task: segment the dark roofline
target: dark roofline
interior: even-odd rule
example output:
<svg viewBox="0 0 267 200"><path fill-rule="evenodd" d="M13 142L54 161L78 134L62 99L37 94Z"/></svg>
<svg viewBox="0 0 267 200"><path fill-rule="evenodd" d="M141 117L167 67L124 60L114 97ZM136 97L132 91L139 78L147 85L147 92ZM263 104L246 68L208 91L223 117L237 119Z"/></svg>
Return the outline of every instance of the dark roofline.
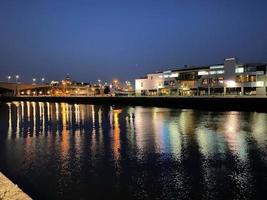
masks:
<svg viewBox="0 0 267 200"><path fill-rule="evenodd" d="M182 67L178 67L170 68L165 70L159 71L154 72L156 73L163 73L165 71L177 72L190 71L204 69L209 69L211 65L212 66L224 65L224 63L220 63L218 64L214 64L199 66L192 66L184 67L188 65L186 65ZM267 65L267 63L237 63L238 65L255 66L262 66ZM151 74L155 74L153 73L148 73Z"/></svg>

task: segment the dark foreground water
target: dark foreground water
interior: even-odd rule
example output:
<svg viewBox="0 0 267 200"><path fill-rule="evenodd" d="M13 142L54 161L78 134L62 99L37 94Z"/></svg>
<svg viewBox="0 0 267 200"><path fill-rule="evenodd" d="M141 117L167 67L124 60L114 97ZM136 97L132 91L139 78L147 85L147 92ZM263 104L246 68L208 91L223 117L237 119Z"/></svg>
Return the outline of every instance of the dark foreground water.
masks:
<svg viewBox="0 0 267 200"><path fill-rule="evenodd" d="M179 109L132 107L112 108L108 106L101 106L74 104L55 103L14 102L8 104L0 103L0 170L26 191L30 195L35 199L160 199L266 199L267 191L267 114L263 113L227 112L214 112Z"/></svg>

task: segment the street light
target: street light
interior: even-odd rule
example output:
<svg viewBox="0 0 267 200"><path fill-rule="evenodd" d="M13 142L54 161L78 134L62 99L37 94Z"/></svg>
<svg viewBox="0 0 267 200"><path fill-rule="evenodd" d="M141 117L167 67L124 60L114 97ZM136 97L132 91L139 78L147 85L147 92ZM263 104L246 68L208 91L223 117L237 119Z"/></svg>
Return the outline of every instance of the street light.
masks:
<svg viewBox="0 0 267 200"><path fill-rule="evenodd" d="M19 76L20 75L16 75L15 78L16 78L16 82L18 82Z"/></svg>
<svg viewBox="0 0 267 200"><path fill-rule="evenodd" d="M8 78L8 82L10 82L11 76L10 75L6 78Z"/></svg>
<svg viewBox="0 0 267 200"><path fill-rule="evenodd" d="M45 79L46 78L41 78L42 84L44 83Z"/></svg>
<svg viewBox="0 0 267 200"><path fill-rule="evenodd" d="M35 84L36 80L36 78L31 79L33 80L33 84Z"/></svg>

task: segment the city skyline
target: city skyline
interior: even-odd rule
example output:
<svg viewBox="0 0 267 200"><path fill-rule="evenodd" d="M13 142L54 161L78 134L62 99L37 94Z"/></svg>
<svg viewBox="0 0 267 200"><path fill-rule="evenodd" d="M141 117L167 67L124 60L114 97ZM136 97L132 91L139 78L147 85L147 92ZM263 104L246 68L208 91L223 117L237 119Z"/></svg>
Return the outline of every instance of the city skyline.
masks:
<svg viewBox="0 0 267 200"><path fill-rule="evenodd" d="M27 82L35 78L50 80L64 78L65 74L70 73L74 80L87 81L97 81L98 79L110 81L114 78L133 81L135 78L152 71L162 70L171 67L181 67L185 65L203 65L211 63L221 63L222 58L229 57L236 57L245 62L267 62L267 39L266 30L267 14L265 10L267 3L259 0L254 2L237 0L233 2L221 1L207 1L203 2L193 1L122 1L84 1L80 0L75 2L67 1L30 1L26 2L14 1L2 1L0 9L0 24L2 31L0 39L0 68L1 80L10 75L14 76L18 74Z"/></svg>

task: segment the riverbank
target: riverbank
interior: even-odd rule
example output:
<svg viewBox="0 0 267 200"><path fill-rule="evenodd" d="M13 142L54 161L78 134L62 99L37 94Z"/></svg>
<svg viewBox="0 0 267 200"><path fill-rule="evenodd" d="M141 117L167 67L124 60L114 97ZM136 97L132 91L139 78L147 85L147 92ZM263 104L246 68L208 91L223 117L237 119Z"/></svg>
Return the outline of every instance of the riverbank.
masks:
<svg viewBox="0 0 267 200"><path fill-rule="evenodd" d="M225 110L252 111L267 112L267 97L253 96L196 96L192 97L164 96L130 96L125 97L97 96L92 96L88 97L82 96L77 97L77 96L60 97L50 96L38 96L34 97L24 96L18 97L0 97L0 101L4 102L19 101L51 102L79 103L90 104L104 105L127 106L147 106L152 107L156 106L163 107L167 107L186 108L193 109L216 110Z"/></svg>
<svg viewBox="0 0 267 200"><path fill-rule="evenodd" d="M0 172L0 200L9 200L13 199L20 200L31 200L31 198L21 190L18 186L13 183L6 177Z"/></svg>

